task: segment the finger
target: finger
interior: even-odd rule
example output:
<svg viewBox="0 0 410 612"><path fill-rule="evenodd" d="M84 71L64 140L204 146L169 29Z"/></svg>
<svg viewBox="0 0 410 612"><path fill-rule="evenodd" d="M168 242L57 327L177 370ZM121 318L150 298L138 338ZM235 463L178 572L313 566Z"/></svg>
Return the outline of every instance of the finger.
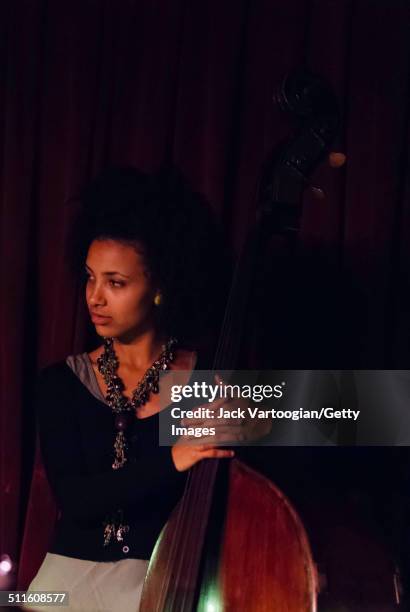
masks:
<svg viewBox="0 0 410 612"><path fill-rule="evenodd" d="M197 449L202 452L205 451L211 450L215 448L215 444L212 442L208 442L204 443L202 440L201 443L197 445Z"/></svg>
<svg viewBox="0 0 410 612"><path fill-rule="evenodd" d="M245 400L243 398L233 397L231 392L229 392L226 397L220 397L211 402L211 401L204 402L201 406L197 406L197 408L208 409L213 411L215 418L219 412L220 408L226 407L226 409L230 411L239 407L247 409L250 404Z"/></svg>
<svg viewBox="0 0 410 612"><path fill-rule="evenodd" d="M243 432L234 432L230 431L228 432L220 433L220 434L213 436L210 440L212 439L215 446L221 446L231 444L238 444L236 443L247 441L248 437L245 436Z"/></svg>
<svg viewBox="0 0 410 612"><path fill-rule="evenodd" d="M214 411L215 416L216 416L219 410L219 408L228 403L231 399L231 398L218 397L218 399L215 399L213 402L203 398L203 403L195 407L195 410L199 409L199 408L203 410L203 411L208 410Z"/></svg>
<svg viewBox="0 0 410 612"><path fill-rule="evenodd" d="M194 447L199 448L202 444L208 447L213 446L212 442L213 438L208 436L201 437L197 437L185 435L179 437L175 445L182 446L190 447L190 448Z"/></svg>
<svg viewBox="0 0 410 612"><path fill-rule="evenodd" d="M254 428L247 428L242 425L233 426L230 424L227 425L213 428L214 432L212 433L208 430L203 429L203 435L200 436L192 434L193 435L188 434L188 433L184 435L184 439L189 440L197 440L200 445L204 440L211 440L209 441L221 439L221 436L223 436L227 439L231 437L235 439L242 439L246 438L247 434L252 433Z"/></svg>
<svg viewBox="0 0 410 612"><path fill-rule="evenodd" d="M238 417L239 418L234 417L236 418L221 418L214 422L214 426L218 427L220 426L227 427L232 426L237 427L245 425L246 423L250 421L249 419Z"/></svg>
<svg viewBox="0 0 410 612"><path fill-rule="evenodd" d="M181 420L181 425L187 427L202 427L200 428L209 427L217 427L222 426L229 427L230 425L235 426L240 426L246 423L250 419L240 418L236 418L198 419L185 418Z"/></svg>
<svg viewBox="0 0 410 612"><path fill-rule="evenodd" d="M216 373L215 376L215 382L216 380L217 384L221 384L223 385L225 384L223 379L222 378L220 374ZM230 392L231 393L227 394L225 399L228 398L232 398L232 393Z"/></svg>
<svg viewBox="0 0 410 612"><path fill-rule="evenodd" d="M204 458L230 458L234 456L234 451L225 450L211 449L210 450L204 451L201 455L201 459Z"/></svg>
<svg viewBox="0 0 410 612"><path fill-rule="evenodd" d="M227 404L228 407L229 402L233 400L231 393L230 393L225 397L219 397L213 401L208 403L206 407L210 409L215 411L220 408Z"/></svg>
<svg viewBox="0 0 410 612"><path fill-rule="evenodd" d="M232 435L231 433L218 436L208 436L201 438L199 442L198 439L190 441L190 445L199 448L202 444L206 444L207 446L211 446L215 448L227 445L234 445L244 441L243 434Z"/></svg>
<svg viewBox="0 0 410 612"><path fill-rule="evenodd" d="M193 443L202 444L208 440L219 446L223 442L242 442L254 440L264 435L270 431L272 424L270 420L262 420L255 422L251 421L239 422L231 422L230 420L223 423L214 423L206 422L208 431L213 426L214 431L213 435L206 432L206 435L200 436L185 434L184 439ZM205 434L205 427L202 428Z"/></svg>
<svg viewBox="0 0 410 612"><path fill-rule="evenodd" d="M209 418L211 419L189 418L186 417L181 420L181 425L185 427L204 427L215 426L216 422L219 422L219 419Z"/></svg>
<svg viewBox="0 0 410 612"><path fill-rule="evenodd" d="M248 432L243 429L245 428L239 427L230 427L226 428L217 429L213 437L215 441L215 443L219 444L221 440L233 440L244 441L247 437Z"/></svg>
<svg viewBox="0 0 410 612"><path fill-rule="evenodd" d="M257 425L251 426L229 427L227 428L217 429L215 435L209 436L209 440L216 446L241 443L250 443L268 434L272 428L272 422L259 423L258 421ZM201 443L208 439L208 437L201 438Z"/></svg>

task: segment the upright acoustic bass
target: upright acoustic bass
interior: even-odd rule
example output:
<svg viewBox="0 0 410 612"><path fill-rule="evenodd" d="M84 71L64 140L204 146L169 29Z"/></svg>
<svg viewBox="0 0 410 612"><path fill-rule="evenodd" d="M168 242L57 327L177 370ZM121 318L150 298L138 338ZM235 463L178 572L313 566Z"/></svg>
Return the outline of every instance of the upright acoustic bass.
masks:
<svg viewBox="0 0 410 612"><path fill-rule="evenodd" d="M140 612L315 612L317 608L318 578L308 538L301 520L288 499L273 483L238 460L221 461L213 459L201 461L190 469L184 494L163 530L151 558L140 605ZM283 109L294 114L300 120L296 133L267 161L258 190L257 219L237 264L213 367L215 371L234 369L241 340L239 332L245 313L254 270L266 242L274 234L297 234L304 190L309 183L309 177L321 160L326 157L338 128L339 116L337 103L330 87L320 78L307 71L298 71L285 77L276 98Z"/></svg>

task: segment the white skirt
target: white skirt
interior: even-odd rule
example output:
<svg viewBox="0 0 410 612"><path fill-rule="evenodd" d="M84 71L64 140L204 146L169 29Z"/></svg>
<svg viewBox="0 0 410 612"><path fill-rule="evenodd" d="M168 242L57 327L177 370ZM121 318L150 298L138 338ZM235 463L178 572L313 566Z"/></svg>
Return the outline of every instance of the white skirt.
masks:
<svg viewBox="0 0 410 612"><path fill-rule="evenodd" d="M124 559L113 562L98 562L74 558L52 553L47 553L42 565L27 590L31 591L68 592L69 598L68 606L41 605L32 603L20 606L24 610L33 610L45 612L138 612L142 589L149 562L145 560L135 559Z"/></svg>

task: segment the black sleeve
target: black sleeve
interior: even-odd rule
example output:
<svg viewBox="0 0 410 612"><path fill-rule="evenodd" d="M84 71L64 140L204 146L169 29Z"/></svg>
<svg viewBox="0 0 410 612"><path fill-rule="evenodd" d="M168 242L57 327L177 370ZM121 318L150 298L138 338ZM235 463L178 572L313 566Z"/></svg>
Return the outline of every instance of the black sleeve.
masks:
<svg viewBox="0 0 410 612"><path fill-rule="evenodd" d="M131 506L135 507L143 502L144 506L150 500L176 488L182 487L186 474L177 471L173 462L170 447L158 447L152 455L120 469L94 474L87 474L82 450L80 430L76 412L65 399L70 395L67 385L67 378L61 376L61 370L52 365L41 372L38 378L35 397L41 452L46 474L60 510L75 520L89 520L102 519L110 511Z"/></svg>

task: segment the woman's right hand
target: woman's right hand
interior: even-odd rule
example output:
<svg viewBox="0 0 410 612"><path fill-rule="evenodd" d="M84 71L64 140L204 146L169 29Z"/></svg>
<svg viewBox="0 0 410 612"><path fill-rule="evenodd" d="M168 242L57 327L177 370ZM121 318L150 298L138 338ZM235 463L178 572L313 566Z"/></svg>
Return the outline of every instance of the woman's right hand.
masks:
<svg viewBox="0 0 410 612"><path fill-rule="evenodd" d="M174 464L177 470L181 472L187 470L203 459L214 458L222 459L223 458L232 458L235 453L231 450L223 450L211 444L188 444L181 441L176 443L172 448L171 452Z"/></svg>

